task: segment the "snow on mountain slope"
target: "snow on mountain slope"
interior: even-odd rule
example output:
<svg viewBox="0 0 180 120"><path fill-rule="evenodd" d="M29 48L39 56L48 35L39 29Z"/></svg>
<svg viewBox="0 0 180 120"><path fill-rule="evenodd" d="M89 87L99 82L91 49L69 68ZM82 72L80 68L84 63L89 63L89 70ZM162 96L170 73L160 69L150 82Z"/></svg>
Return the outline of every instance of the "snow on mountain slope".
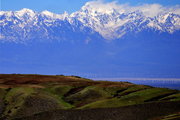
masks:
<svg viewBox="0 0 180 120"><path fill-rule="evenodd" d="M157 30L161 32L167 32L172 33L175 31L180 29L180 13L178 14L174 14L171 12L175 12L179 10L180 10L180 8L173 8L175 9L170 8L166 8L162 6L154 4L150 5L138 6L134 7L126 5L118 5L114 2L110 3L105 3L94 1L93 2L89 2L85 4L80 11L74 13L70 16L76 18L86 25L94 29L98 32L104 37L108 39L119 38L123 36L126 32L135 30L141 31L144 29L151 28Z"/></svg>
<svg viewBox="0 0 180 120"><path fill-rule="evenodd" d="M60 40L61 39L66 39L65 37L72 33L76 34L76 33L80 34L81 33L87 36L92 34L96 32L106 39L111 40L120 38L124 36L130 32L137 33L148 29L153 31L157 31L160 33L166 32L172 35L176 31L180 30L180 10L179 6L174 7L164 7L160 5L156 4L152 4L139 6L119 5L115 2L107 3L103 3L99 1L94 1L90 2L87 2L80 10L69 15L66 11L64 14L55 14L46 10L41 12L36 12L32 10L25 8L19 11L0 11L0 25L1 29L0 36L0 40L18 41L19 40L24 41L32 39L52 39L50 40L56 39Z"/></svg>
<svg viewBox="0 0 180 120"><path fill-rule="evenodd" d="M19 11L17 11L16 10L15 15L20 17L29 16L27 17L31 18L35 16L35 12L32 10L25 8Z"/></svg>

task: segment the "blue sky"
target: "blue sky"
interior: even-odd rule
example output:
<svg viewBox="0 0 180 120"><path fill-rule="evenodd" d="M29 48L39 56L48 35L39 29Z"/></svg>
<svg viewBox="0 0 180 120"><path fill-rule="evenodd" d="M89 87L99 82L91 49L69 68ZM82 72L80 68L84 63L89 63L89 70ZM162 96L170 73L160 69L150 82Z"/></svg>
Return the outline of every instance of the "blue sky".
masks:
<svg viewBox="0 0 180 120"><path fill-rule="evenodd" d="M36 11L40 11L47 10L56 13L62 13L65 11L71 13L78 10L87 2L93 0L0 0L0 9L6 11L13 10L13 11L22 9L23 8L28 8ZM167 6L178 5L180 5L180 0L116 0L119 3L128 3L131 5L137 5L151 3L156 3ZM104 0L106 2L110 2L115 0Z"/></svg>

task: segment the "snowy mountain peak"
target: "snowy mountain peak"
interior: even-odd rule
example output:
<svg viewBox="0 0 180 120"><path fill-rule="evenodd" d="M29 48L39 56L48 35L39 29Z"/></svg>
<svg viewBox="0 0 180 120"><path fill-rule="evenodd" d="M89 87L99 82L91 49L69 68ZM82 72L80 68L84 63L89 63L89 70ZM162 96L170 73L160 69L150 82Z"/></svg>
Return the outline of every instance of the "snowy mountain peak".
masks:
<svg viewBox="0 0 180 120"><path fill-rule="evenodd" d="M53 18L55 15L55 14L49 11L45 10L46 11L42 11L41 14L48 16Z"/></svg>
<svg viewBox="0 0 180 120"><path fill-rule="evenodd" d="M66 11L62 14L56 14L46 10L44 12L43 10L40 14L40 15L45 16L48 18L53 19L57 19L64 20L69 17L69 15Z"/></svg>
<svg viewBox="0 0 180 120"><path fill-rule="evenodd" d="M34 11L30 9L26 8L24 8L16 12L28 13L34 13Z"/></svg>
<svg viewBox="0 0 180 120"><path fill-rule="evenodd" d="M83 11L85 11L91 13L99 13L110 14L114 12L114 10L117 10L118 8L119 12L121 11L116 4L116 2L107 3L103 3L103 5L101 1L90 1L92 2L88 2L80 9Z"/></svg>
<svg viewBox="0 0 180 120"><path fill-rule="evenodd" d="M28 15L32 17L36 15L36 14L33 10L25 8L21 9L20 11L16 11L15 14L21 17L25 15Z"/></svg>
<svg viewBox="0 0 180 120"><path fill-rule="evenodd" d="M0 11L0 15L3 15L7 12L4 11Z"/></svg>
<svg viewBox="0 0 180 120"><path fill-rule="evenodd" d="M59 18L63 20L68 19L70 16L66 10L63 14L59 15Z"/></svg>
<svg viewBox="0 0 180 120"><path fill-rule="evenodd" d="M3 16L4 15L8 17L10 17L14 15L14 12L10 11L0 11L0 15Z"/></svg>

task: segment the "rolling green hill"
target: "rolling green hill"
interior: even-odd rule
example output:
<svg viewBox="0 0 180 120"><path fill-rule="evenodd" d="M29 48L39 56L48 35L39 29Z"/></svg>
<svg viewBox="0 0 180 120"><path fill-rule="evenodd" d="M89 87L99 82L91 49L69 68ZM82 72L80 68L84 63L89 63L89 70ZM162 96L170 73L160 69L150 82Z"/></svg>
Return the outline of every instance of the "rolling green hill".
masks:
<svg viewBox="0 0 180 120"><path fill-rule="evenodd" d="M54 76L46 75L31 75L11 74L13 75L2 74L0 77L0 118L3 120L19 119L28 117L36 115L42 114L48 112L62 110L69 111L67 110L79 111L93 109L101 109L101 110L110 108L113 109L132 106L139 105L154 104L166 104L166 103L174 105L174 106L179 105L180 99L180 91L163 88L155 88L150 86L142 85L137 85L127 82L117 82L99 81L95 81L83 78L76 76L68 76L58 75ZM169 108L169 114L180 112L180 109L173 109ZM161 114L153 115L151 117L155 117L168 114L161 112ZM162 105L162 111L165 109Z"/></svg>

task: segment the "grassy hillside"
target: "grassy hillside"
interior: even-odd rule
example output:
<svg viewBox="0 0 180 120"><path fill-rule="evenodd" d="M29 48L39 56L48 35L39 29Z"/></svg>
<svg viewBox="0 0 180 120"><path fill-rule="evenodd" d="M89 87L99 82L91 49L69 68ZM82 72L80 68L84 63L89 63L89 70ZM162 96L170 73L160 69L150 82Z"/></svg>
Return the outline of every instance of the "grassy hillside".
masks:
<svg viewBox="0 0 180 120"><path fill-rule="evenodd" d="M95 81L75 76L68 76L58 75L54 76L46 75L24 75L18 74L6 75L2 74L4 75L0 75L0 119L8 119L23 118L29 116L46 112L60 110L79 110L103 108L115 108L153 103L162 103L171 102L171 100L174 105L180 102L180 91L163 88L155 88L150 86L142 85L136 85L131 83L125 82L115 82L99 81ZM180 112L176 110L175 112Z"/></svg>

